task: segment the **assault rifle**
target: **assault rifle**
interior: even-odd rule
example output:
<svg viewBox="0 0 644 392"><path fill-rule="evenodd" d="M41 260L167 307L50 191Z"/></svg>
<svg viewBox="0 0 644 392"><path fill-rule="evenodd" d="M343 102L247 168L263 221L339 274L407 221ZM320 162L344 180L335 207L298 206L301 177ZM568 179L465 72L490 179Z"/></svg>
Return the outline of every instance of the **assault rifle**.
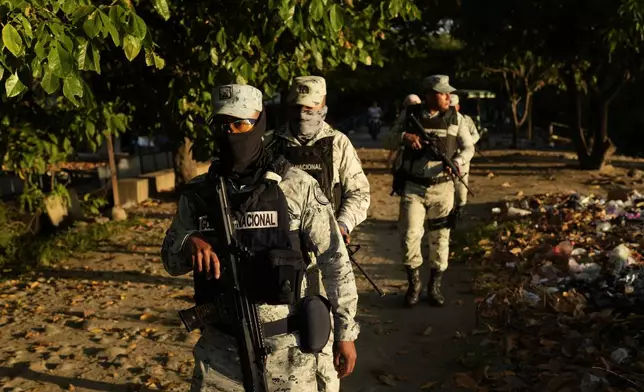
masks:
<svg viewBox="0 0 644 392"><path fill-rule="evenodd" d="M354 254L360 250L361 246L359 245L347 245L347 248L350 260L360 271L365 277L376 291L378 292L381 297L384 297L385 295L384 291L377 285L362 267L354 258Z"/></svg>
<svg viewBox="0 0 644 392"><path fill-rule="evenodd" d="M417 132L413 132L421 138L424 148L434 160L442 162L444 166L450 169L452 178L458 179L466 188L470 195L474 196L474 194L465 182L457 167L451 159L445 155L444 151L446 150L445 146L440 138L435 135L428 135L424 130L424 128L413 112L409 114L410 123L416 128ZM439 144L443 146L443 150L439 149Z"/></svg>
<svg viewBox="0 0 644 392"><path fill-rule="evenodd" d="M267 385L264 372L265 368L266 357L270 352L265 344L263 331L258 316L255 304L250 301L247 292L249 283L247 277L242 274L242 263L251 256L250 251L239 244L236 240L227 197L227 188L224 178L220 177L215 187L218 197L220 216L208 212L208 217L216 233L222 234L223 246L217 248L221 272L218 283L223 286L223 294L218 296L214 302L195 306L179 312L180 317L187 330L191 331L208 324L221 323L235 333L242 372L244 391L267 392ZM197 194L195 198L198 203L203 205L205 211L213 211Z"/></svg>

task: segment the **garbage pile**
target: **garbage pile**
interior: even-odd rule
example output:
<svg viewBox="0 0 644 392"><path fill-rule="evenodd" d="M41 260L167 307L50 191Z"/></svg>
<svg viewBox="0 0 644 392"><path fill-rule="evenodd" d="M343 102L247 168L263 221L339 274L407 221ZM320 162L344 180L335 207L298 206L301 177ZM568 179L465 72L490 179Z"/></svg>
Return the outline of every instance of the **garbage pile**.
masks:
<svg viewBox="0 0 644 392"><path fill-rule="evenodd" d="M486 292L479 305L479 319L495 328L496 344L505 348L505 355L514 362L512 389L523 383L527 390L581 390L585 392L605 390L627 390L635 384L644 391L644 340L641 333L644 325L644 196L635 191L611 192L605 200L593 195L563 194L520 197L492 211L498 230L497 237L480 241L477 247L484 257L473 257L483 268L477 279L477 287ZM495 387L509 386L510 379L503 382L495 381Z"/></svg>
<svg viewBox="0 0 644 392"><path fill-rule="evenodd" d="M644 312L644 261L640 253L644 247L644 196L633 190L616 200L604 200L593 195L583 196L578 194L537 196L523 199L506 205L505 219L516 219L525 221L514 233L507 231L501 235L494 248L495 254L510 252L517 260L506 262L506 268L530 268L530 287L538 291L544 291L549 294L564 293L574 290L585 295L589 305L599 309L609 308L628 309ZM497 208L492 212L499 214L501 209Z"/></svg>

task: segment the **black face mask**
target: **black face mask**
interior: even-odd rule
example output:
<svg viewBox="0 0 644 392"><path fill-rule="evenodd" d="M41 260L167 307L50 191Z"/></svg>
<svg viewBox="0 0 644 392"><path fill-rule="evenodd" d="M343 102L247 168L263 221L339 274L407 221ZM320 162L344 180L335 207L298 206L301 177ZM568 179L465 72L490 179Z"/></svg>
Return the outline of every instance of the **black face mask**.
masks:
<svg viewBox="0 0 644 392"><path fill-rule="evenodd" d="M262 138L265 132L266 124L266 117L263 111L251 131L243 133L230 133L219 130L217 140L221 166L221 170L223 174L233 174L242 175L248 173L250 169L254 169L255 164L258 162L263 150L263 143Z"/></svg>

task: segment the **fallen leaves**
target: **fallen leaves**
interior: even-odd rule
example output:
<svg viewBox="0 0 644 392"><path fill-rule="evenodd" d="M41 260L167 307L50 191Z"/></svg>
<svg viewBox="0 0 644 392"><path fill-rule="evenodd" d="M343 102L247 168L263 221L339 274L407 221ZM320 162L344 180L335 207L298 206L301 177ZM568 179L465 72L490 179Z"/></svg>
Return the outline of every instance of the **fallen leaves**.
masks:
<svg viewBox="0 0 644 392"><path fill-rule="evenodd" d="M465 373L457 373L453 376L455 384L459 387L465 388L467 389L476 391L479 387L477 382L469 375Z"/></svg>

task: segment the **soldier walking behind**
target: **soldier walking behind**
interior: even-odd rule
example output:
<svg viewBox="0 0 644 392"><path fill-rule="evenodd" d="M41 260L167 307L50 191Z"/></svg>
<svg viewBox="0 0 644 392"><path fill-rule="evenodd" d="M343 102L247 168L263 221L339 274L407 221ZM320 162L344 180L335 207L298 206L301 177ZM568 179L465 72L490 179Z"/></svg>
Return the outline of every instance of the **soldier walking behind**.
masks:
<svg viewBox="0 0 644 392"><path fill-rule="evenodd" d="M455 89L449 85L449 78L444 75L436 75L426 78L423 84L424 110L419 114L425 135L419 135L417 131L408 126L403 128L400 137L403 149L395 164L394 192L401 195L399 221L403 254L403 261L406 269L409 285L405 300L406 307L412 307L418 303L422 288L419 268L423 263L421 245L426 217L428 218L429 260L431 272L428 288L428 299L431 306L442 306L445 301L440 289L443 273L448 268L450 227L449 217L454 205L454 183L443 164L432 156L424 146L425 142L421 136L437 136L440 141L440 147L448 158L452 158L457 167L461 167L473 157L474 149L470 134L462 129L463 117L453 110L449 110L450 95ZM407 107L408 113L412 111L411 107Z"/></svg>

